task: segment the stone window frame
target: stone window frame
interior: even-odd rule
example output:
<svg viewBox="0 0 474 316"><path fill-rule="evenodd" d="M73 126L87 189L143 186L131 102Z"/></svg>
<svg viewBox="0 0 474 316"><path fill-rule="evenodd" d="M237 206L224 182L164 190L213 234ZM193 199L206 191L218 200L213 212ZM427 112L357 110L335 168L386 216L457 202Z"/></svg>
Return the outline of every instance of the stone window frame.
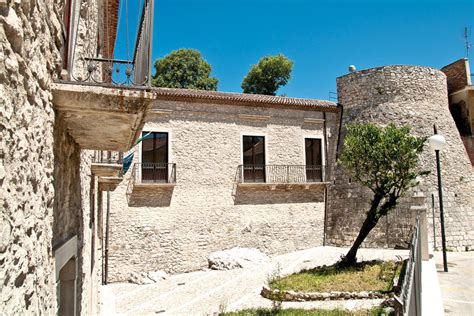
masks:
<svg viewBox="0 0 474 316"><path fill-rule="evenodd" d="M173 161L172 146L172 139L173 134L171 129L158 127L144 127L142 130L142 135L149 132L156 133L167 133L168 135L168 151L167 149L168 157L168 164L170 164L174 163ZM138 148L138 163L142 163L142 142L140 142ZM141 182L141 168L138 168L137 173L138 171L138 176ZM171 172L169 168L168 173Z"/></svg>

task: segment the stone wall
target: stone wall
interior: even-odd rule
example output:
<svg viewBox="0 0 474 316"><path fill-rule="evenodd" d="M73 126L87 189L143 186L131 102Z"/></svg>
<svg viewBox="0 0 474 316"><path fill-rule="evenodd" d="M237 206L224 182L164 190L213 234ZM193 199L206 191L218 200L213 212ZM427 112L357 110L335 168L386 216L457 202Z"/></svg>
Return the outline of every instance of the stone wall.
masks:
<svg viewBox="0 0 474 316"><path fill-rule="evenodd" d="M0 1L0 139L2 139L0 151L0 205L1 209L0 232L0 310L9 314L55 314L57 309L55 272L53 249L76 233L79 237L80 274L78 281L82 311L87 314L95 313L93 302L97 300L97 287L94 283L98 271L93 269L93 227L89 214L94 203L90 195L96 188L88 176L90 157L80 150L68 134L59 117L55 115L50 88L53 78L57 78L61 70L61 20L64 1Z"/></svg>
<svg viewBox="0 0 474 316"><path fill-rule="evenodd" d="M0 293L0 309L11 314L37 313L41 311L46 314L54 313L56 304L54 270L51 245L52 233L54 189L53 184L53 145L54 113L49 88L51 81L51 75L59 73L59 39L61 27L59 23L60 1L1 1L0 6L0 128L3 157L0 167L1 206Z"/></svg>
<svg viewBox="0 0 474 316"><path fill-rule="evenodd" d="M414 135L421 136L431 136L433 132L433 123L437 125L439 133L445 136L448 144L441 154L447 241L448 248L455 250L463 250L467 247L472 248L474 241L474 223L473 219L474 195L474 181L473 172L462 142L448 108L448 101L445 75L439 70L423 67L399 66L387 66L352 73L337 79L339 101L344 107L343 125L352 122L369 122L384 125L392 122L399 126L404 125L410 126ZM404 246L409 237L410 227L416 214L409 208L420 195L425 205L431 207L431 193L435 196L436 243L440 246L440 231L435 156L427 145L420 159L420 168L432 172L429 176L425 177L416 192L410 192L401 202L395 211L381 222L369 236L365 246ZM327 229L329 245L350 245L357 235L370 202L370 193L354 182L339 168L335 174L335 183L329 191L329 205L327 211L328 224ZM429 228L431 239L433 239L433 229Z"/></svg>
<svg viewBox="0 0 474 316"><path fill-rule="evenodd" d="M110 281L126 280L131 272L148 271L164 269L169 272L181 272L199 269L207 266L207 257L211 252L237 246L258 248L268 254L275 254L322 245L324 224L324 186L308 189L263 188L245 189L236 185L237 170L242 158L241 135L265 135L267 164L305 165L304 137L323 137L324 123L304 123L304 118L323 118L323 113L313 111L273 109L254 107L171 102L161 102L154 106L168 115L151 114L143 131L169 131L170 145L170 162L176 163L177 184L172 190L143 191L139 203L129 203L137 192L133 192L128 202L126 194L131 172L125 175L124 181L111 195L109 270ZM334 155L339 113L327 113L327 133L329 137L329 155ZM270 116L268 120L257 121L241 118L238 114ZM139 145L135 157L138 162Z"/></svg>

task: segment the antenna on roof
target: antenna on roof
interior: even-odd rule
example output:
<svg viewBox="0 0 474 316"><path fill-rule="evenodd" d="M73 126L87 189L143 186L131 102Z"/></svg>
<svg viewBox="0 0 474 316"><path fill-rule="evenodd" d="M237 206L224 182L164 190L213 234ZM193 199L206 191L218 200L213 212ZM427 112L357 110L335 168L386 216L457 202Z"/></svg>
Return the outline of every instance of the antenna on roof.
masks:
<svg viewBox="0 0 474 316"><path fill-rule="evenodd" d="M470 34L471 33L469 28L468 27L464 27L464 36L465 42L466 54L466 58L469 58L469 50L471 47L472 46L469 40Z"/></svg>

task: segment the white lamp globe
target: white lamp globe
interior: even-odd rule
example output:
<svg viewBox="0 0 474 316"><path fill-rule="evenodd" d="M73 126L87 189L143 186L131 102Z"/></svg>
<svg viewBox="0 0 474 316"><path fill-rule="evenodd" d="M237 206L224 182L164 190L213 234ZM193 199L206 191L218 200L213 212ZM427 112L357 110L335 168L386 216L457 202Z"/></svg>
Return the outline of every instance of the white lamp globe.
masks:
<svg viewBox="0 0 474 316"><path fill-rule="evenodd" d="M438 134L434 134L436 135L431 136L428 140L430 147L434 150L441 150L445 147L446 143L444 136Z"/></svg>

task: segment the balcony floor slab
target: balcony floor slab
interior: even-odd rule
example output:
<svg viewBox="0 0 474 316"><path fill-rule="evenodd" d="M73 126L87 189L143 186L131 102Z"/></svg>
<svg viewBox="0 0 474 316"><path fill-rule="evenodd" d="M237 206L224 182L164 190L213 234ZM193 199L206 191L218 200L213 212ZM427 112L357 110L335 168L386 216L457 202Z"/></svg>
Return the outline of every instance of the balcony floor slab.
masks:
<svg viewBox="0 0 474 316"><path fill-rule="evenodd" d="M65 120L69 133L83 149L119 151L126 151L132 147L139 135L144 124L144 118L153 101L153 93L145 90L121 87L106 87L62 82L52 84L53 100L55 108Z"/></svg>

